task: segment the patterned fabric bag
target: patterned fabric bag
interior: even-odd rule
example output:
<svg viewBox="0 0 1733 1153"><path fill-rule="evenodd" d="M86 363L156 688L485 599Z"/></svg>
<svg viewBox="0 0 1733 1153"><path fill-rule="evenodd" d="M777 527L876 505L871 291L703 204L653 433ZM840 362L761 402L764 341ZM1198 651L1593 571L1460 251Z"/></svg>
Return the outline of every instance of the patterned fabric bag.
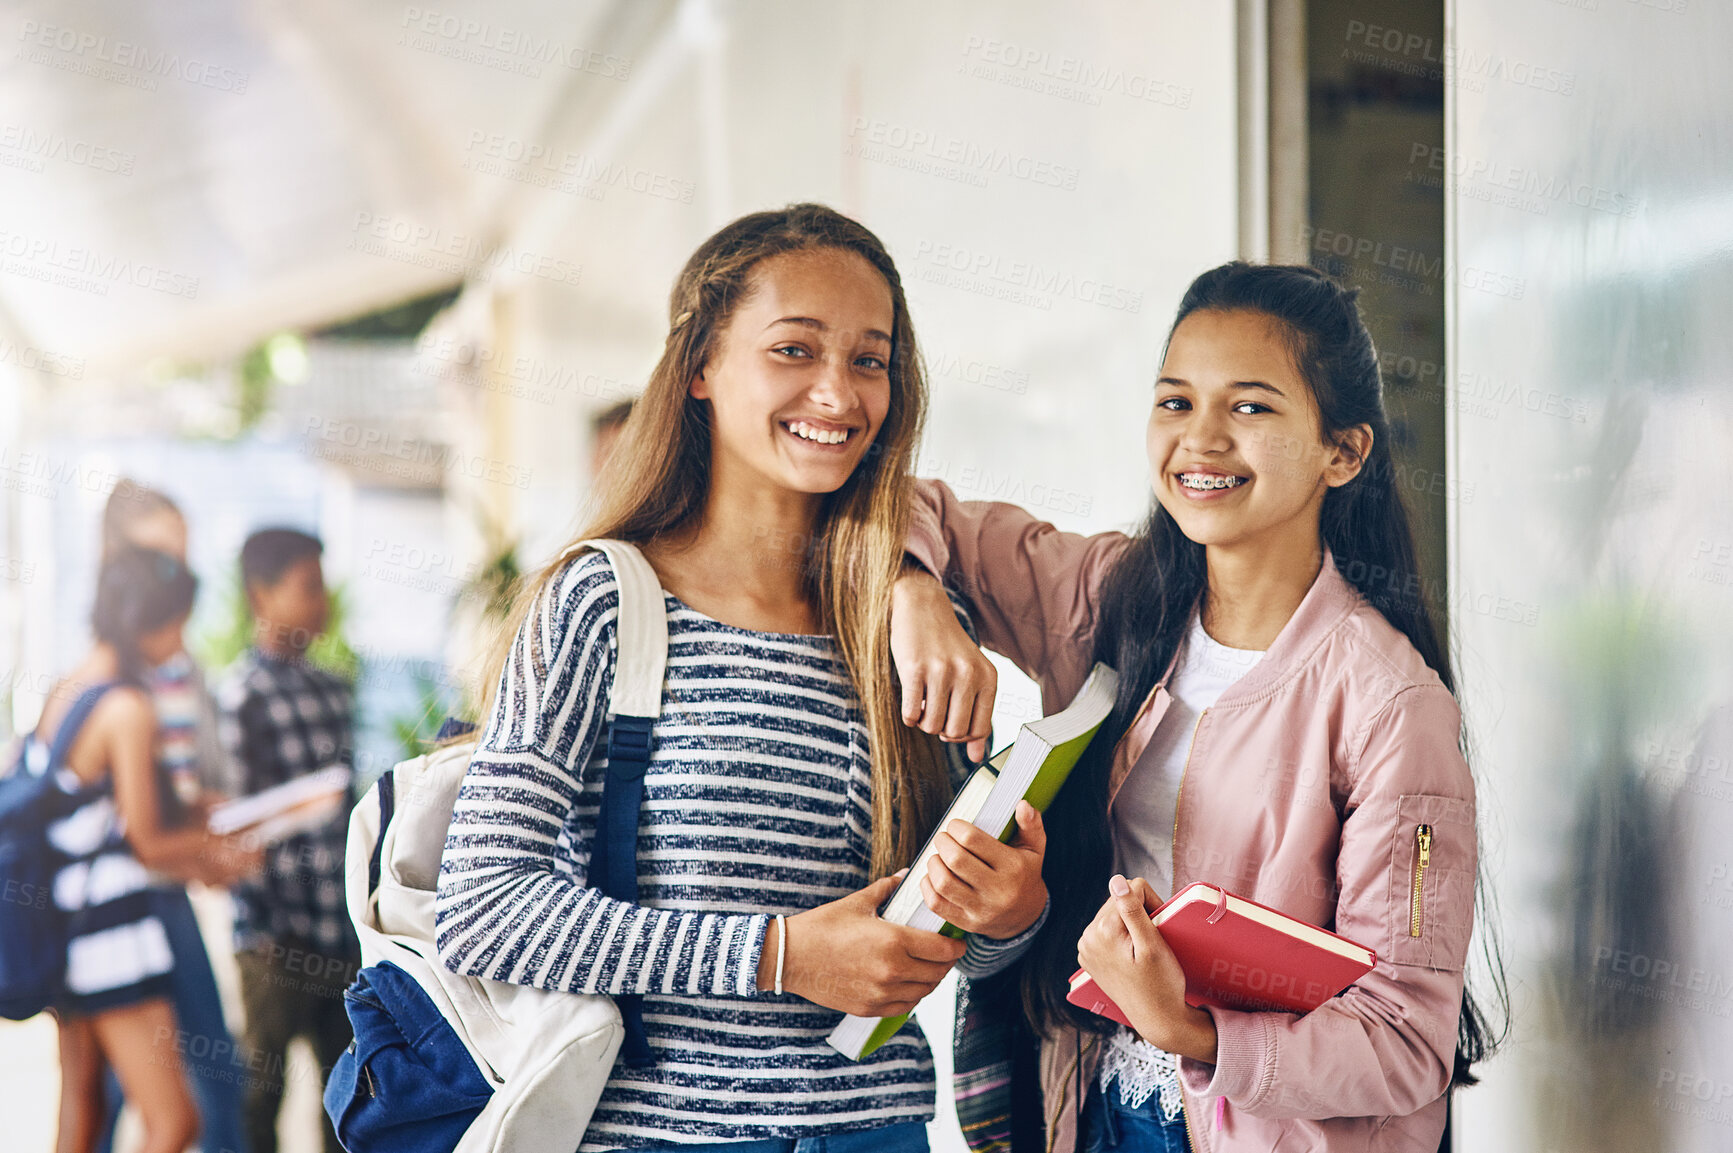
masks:
<svg viewBox="0 0 1733 1153"><path fill-rule="evenodd" d="M1039 1038L1029 1026L1023 1013L1020 990L1021 964L1015 964L999 974L976 980L960 979L955 1020L953 1088L957 1118L965 1139L974 1153L1041 1153L1045 1146L1039 1077Z"/></svg>

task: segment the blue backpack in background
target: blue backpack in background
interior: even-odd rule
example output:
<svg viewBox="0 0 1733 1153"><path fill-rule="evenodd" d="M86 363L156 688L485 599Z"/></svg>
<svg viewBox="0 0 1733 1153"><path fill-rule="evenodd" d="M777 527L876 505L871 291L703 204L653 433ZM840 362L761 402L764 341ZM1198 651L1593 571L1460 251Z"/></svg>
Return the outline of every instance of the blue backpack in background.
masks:
<svg viewBox="0 0 1733 1153"><path fill-rule="evenodd" d="M71 918L56 906L52 896L54 878L62 863L48 842L49 824L69 813L76 801L55 779L72 744L99 699L112 687L112 683L90 687L77 698L59 727L51 747L45 751L33 736L27 739L11 771L0 782L0 1017L23 1021L48 1008L63 990Z"/></svg>

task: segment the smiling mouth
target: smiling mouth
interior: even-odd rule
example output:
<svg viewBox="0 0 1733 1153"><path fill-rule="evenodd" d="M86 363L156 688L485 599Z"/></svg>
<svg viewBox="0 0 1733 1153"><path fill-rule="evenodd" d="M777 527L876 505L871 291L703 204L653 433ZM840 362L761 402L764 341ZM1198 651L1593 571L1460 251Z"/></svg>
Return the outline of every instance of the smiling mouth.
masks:
<svg viewBox="0 0 1733 1153"><path fill-rule="evenodd" d="M793 435L799 438L816 444L835 445L847 442L857 430L852 428L826 429L816 427L804 421L797 420L783 423L783 427Z"/></svg>
<svg viewBox="0 0 1733 1153"><path fill-rule="evenodd" d="M1218 474L1198 473L1178 473L1176 477L1181 486L1194 491L1207 491L1236 488L1250 481L1247 477Z"/></svg>

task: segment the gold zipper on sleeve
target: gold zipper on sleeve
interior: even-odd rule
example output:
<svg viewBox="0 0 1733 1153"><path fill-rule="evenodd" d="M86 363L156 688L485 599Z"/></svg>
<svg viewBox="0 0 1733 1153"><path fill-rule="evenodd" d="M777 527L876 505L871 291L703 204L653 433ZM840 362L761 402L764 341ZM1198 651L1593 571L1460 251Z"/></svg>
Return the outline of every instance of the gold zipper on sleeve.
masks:
<svg viewBox="0 0 1733 1153"><path fill-rule="evenodd" d="M1412 884L1409 936L1415 938L1421 937L1423 922L1423 887L1424 873L1429 865L1434 829L1428 824L1417 824L1415 831L1416 853Z"/></svg>

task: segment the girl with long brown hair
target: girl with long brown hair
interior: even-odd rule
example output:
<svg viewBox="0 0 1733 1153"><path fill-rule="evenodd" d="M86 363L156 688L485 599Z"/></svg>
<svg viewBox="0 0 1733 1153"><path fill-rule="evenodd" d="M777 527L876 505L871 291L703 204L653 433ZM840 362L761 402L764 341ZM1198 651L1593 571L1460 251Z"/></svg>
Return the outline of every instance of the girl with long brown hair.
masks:
<svg viewBox="0 0 1733 1153"><path fill-rule="evenodd" d="M878 239L855 221L813 204L738 219L700 245L671 292L667 346L608 466L600 511L579 538L618 538L639 545L664 586L669 635L668 672L645 785L637 862L639 903L611 900L588 882L603 773L618 594L610 562L594 551L565 556L527 585L498 666L490 715L455 810L439 883L440 956L455 971L572 992L640 995L653 1063L619 1064L584 1137L582 1150L745 1143L769 1151L821 1136L836 1150L924 1151L934 1089L931 1055L914 1025L857 1064L824 1042L842 1013L906 1013L961 959L966 972L988 973L1020 947L1045 910L1039 827L1032 820L1013 846L957 842L927 876L928 900L971 934L967 943L887 924L874 914L950 799L956 771L939 743L902 725L888 646L888 600L903 557L912 458L926 403L918 352L897 270Z"/></svg>

